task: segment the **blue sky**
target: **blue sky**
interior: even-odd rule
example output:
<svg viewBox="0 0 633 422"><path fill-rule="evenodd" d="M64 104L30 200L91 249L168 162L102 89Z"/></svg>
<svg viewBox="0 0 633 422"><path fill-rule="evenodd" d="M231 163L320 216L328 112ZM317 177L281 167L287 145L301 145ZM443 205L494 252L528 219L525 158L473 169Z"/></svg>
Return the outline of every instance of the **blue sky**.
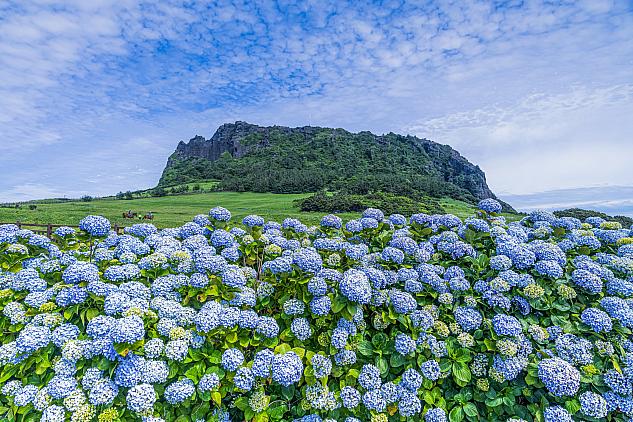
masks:
<svg viewBox="0 0 633 422"><path fill-rule="evenodd" d="M175 144L199 134L209 138L221 123L240 119L259 124L334 126L359 131L408 133L446 143L483 168L493 191L516 200L547 191L610 186L592 193L598 205L611 201L610 192L633 184L633 4L629 1L577 1L549 2L525 1L474 2L336 1L278 2L141 2L130 0L19 1L0 1L0 202L55 196L101 195L154 186Z"/></svg>

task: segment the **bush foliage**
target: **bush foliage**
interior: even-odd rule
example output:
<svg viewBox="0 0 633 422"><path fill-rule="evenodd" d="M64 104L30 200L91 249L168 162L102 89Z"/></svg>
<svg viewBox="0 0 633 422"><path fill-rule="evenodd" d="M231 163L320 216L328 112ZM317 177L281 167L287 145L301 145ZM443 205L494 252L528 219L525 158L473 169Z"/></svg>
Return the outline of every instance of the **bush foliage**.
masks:
<svg viewBox="0 0 633 422"><path fill-rule="evenodd" d="M91 215L80 221L80 230L58 227L52 240L12 225L0 226L0 326L4 335L0 349L0 419L10 421L244 421L471 421L486 420L515 421L627 420L633 413L633 302L633 233L629 228L594 217L583 221L534 211L519 222L506 223L495 200L483 200L478 215L463 221L452 215L414 214L409 218L368 208L360 219L344 223L335 215L324 216L319 227L308 227L293 218L279 224L251 214L236 225L227 210L218 207L178 228L158 230L149 223L128 227L124 235L114 234L107 219Z"/></svg>
<svg viewBox="0 0 633 422"><path fill-rule="evenodd" d="M360 212L368 208L375 207L380 209L387 214L400 214L409 215L419 212L430 214L436 214L443 213L444 210L436 199L428 197L421 197L414 199L406 196L402 196L386 193L369 193L361 195L338 192L331 194L322 191L306 198L294 201L298 204L301 211L310 212L336 213L345 212Z"/></svg>

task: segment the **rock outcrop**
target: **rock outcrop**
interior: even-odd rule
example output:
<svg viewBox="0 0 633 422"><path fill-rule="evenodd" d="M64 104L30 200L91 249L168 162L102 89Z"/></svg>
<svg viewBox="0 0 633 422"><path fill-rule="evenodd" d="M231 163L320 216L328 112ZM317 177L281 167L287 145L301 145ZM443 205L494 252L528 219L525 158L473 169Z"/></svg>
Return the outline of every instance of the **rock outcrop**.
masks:
<svg viewBox="0 0 633 422"><path fill-rule="evenodd" d="M202 136L197 136L186 142L181 141L169 159L159 184L164 186L181 182L207 178L212 174L217 178L218 171L213 163L228 153L234 159L258 157L257 164L262 165L261 161L271 157L275 157L275 165L279 164L278 156L288 150L295 154L287 160L304 159L304 167L310 164L316 158L296 157L297 152L312 153L312 143L319 143L314 150L331 140L327 151L331 154L333 146L347 142L352 151L358 151L359 147L377 149L393 158L393 154L414 154L424 165L415 169L418 175L428 175L467 192L477 199L496 197L486 183L485 174L478 166L474 165L449 146L440 144L424 138L394 134L376 135L369 132L350 133L342 129L335 129L307 126L294 128L279 126L264 127L241 121L221 125L210 139L206 139ZM280 138L291 145L291 149L276 149L272 153L268 149L280 142ZM389 168L390 172L397 173L399 168ZM214 171L205 171L210 166ZM365 150L358 154L368 154ZM405 170L411 172L410 165Z"/></svg>

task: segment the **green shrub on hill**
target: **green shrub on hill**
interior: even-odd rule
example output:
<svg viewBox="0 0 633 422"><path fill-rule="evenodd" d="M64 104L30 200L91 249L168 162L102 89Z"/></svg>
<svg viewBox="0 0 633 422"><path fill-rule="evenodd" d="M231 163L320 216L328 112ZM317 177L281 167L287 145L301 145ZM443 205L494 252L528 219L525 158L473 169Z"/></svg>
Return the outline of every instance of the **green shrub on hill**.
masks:
<svg viewBox="0 0 633 422"><path fill-rule="evenodd" d="M598 211L582 209L578 208L571 208L569 209L555 211L552 213L558 217L574 217L584 221L587 217L599 217L609 221L616 221L621 223L623 227L631 227L633 224L633 218L625 216L610 216L604 213Z"/></svg>
<svg viewBox="0 0 633 422"><path fill-rule="evenodd" d="M364 195L359 195L340 192L329 194L322 191L303 199L296 200L295 203L302 211L311 212L337 213L342 212L359 212L367 209L370 205L379 207L389 214L402 214L406 216L418 213L437 214L445 212L442 206L434 199L429 197L413 199L409 197L396 195L389 193L372 193Z"/></svg>

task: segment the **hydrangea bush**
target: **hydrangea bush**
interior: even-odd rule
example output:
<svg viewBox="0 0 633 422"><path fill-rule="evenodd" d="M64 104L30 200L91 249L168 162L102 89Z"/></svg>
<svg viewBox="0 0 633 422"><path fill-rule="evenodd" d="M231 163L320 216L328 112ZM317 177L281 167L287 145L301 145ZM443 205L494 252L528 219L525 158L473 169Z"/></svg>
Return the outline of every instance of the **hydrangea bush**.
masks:
<svg viewBox="0 0 633 422"><path fill-rule="evenodd" d="M280 224L252 215L235 224L228 210L217 207L181 227L159 230L151 224L135 224L118 236L104 217L90 216L81 221L79 230L58 228L52 240L12 225L0 226L0 323L3 334L0 350L0 419L9 421L82 422L145 421L418 421L424 422L493 420L512 421L630 420L633 415L633 230L598 218L557 218L546 212L534 212L517 222L505 222L498 201L482 200L477 215L463 221L452 215L385 216L379 209L367 209L359 219L345 222L333 214L324 217L319 227L309 227L292 218Z"/></svg>

